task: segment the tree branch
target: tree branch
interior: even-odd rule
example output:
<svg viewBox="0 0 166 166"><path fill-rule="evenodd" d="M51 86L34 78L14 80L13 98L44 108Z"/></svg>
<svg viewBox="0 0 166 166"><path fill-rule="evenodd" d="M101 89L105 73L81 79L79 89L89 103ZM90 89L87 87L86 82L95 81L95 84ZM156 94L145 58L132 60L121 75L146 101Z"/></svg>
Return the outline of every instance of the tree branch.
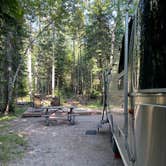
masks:
<svg viewBox="0 0 166 166"><path fill-rule="evenodd" d="M53 20L52 20L39 32L33 40L31 40L26 49L24 53L22 54L25 55L26 55L28 50L40 35L53 23ZM21 61L17 68L13 78L12 85L13 89L14 88L16 79L20 70L22 64Z"/></svg>

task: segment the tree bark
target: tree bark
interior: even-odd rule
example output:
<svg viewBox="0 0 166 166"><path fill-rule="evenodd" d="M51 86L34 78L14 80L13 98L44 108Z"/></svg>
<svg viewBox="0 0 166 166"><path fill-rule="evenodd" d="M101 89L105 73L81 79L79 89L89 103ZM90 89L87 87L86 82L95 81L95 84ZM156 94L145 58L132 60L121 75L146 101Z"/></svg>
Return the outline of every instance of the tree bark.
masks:
<svg viewBox="0 0 166 166"><path fill-rule="evenodd" d="M12 45L12 41L11 43L13 36L12 32L9 32L7 38L7 62L8 63L7 66L8 74L7 78L8 76L7 81L8 81L7 84L7 101L6 105L5 114L8 114L10 110L12 103L13 86L12 77L12 50L13 52Z"/></svg>
<svg viewBox="0 0 166 166"><path fill-rule="evenodd" d="M55 40L55 33L53 29L53 39L52 43L53 41L52 47L53 45L53 49L52 52L53 50L52 61L52 97L54 97L55 93L54 95L55 91L55 42L54 44Z"/></svg>
<svg viewBox="0 0 166 166"><path fill-rule="evenodd" d="M34 37L34 39L30 41L28 45L23 54L23 55L27 55L27 53L29 49L39 36L53 23L53 20L52 20L35 36L37 37ZM16 80L17 77L21 67L22 63L20 61L20 64L18 66L13 78L12 85L13 89L14 88Z"/></svg>
<svg viewBox="0 0 166 166"><path fill-rule="evenodd" d="M29 47L27 54L28 58L28 61L27 65L28 63L27 69L28 67L28 76L29 90L30 101L32 101L32 94L33 90L32 79L32 60L31 51Z"/></svg>

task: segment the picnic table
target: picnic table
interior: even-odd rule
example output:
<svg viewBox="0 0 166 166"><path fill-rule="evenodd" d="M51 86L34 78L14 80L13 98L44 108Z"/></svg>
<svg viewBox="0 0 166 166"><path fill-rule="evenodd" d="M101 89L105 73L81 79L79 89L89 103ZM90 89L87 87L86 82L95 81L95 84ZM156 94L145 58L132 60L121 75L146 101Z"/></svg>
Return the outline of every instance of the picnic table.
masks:
<svg viewBox="0 0 166 166"><path fill-rule="evenodd" d="M48 127L52 121L64 120L69 122L69 124L74 125L75 123L75 116L79 115L73 112L74 108L75 107L70 107L54 106L53 107L51 106L47 107L43 107L41 108L45 109L44 114L41 116L45 118L45 122Z"/></svg>

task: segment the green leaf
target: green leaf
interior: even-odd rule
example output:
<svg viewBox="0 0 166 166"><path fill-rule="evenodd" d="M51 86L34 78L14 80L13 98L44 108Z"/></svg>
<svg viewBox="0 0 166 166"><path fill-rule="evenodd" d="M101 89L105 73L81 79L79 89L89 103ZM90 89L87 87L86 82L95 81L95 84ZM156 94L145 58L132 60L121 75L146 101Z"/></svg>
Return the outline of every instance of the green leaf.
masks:
<svg viewBox="0 0 166 166"><path fill-rule="evenodd" d="M0 10L4 13L13 18L19 21L20 20L23 18L23 10L18 1L16 0L0 0L2 1L1 3Z"/></svg>

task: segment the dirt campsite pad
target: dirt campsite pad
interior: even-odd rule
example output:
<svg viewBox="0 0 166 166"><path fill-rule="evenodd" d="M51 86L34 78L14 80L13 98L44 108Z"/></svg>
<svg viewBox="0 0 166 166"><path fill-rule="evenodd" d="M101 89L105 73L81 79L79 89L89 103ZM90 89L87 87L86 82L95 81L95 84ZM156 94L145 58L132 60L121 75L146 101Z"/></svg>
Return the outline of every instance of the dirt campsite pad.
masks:
<svg viewBox="0 0 166 166"><path fill-rule="evenodd" d="M47 126L44 125L44 120L42 117L36 118L17 119L12 122L13 130L17 131L25 135L28 141L28 147L22 159L18 159L9 163L9 166L123 166L121 159L115 159L111 147L108 129L108 125L99 133L89 134L85 134L90 130L94 131L97 130L97 125L100 119L100 115L92 115L90 116L81 116L77 117L75 125L69 125L64 122L60 122L59 124Z"/></svg>

